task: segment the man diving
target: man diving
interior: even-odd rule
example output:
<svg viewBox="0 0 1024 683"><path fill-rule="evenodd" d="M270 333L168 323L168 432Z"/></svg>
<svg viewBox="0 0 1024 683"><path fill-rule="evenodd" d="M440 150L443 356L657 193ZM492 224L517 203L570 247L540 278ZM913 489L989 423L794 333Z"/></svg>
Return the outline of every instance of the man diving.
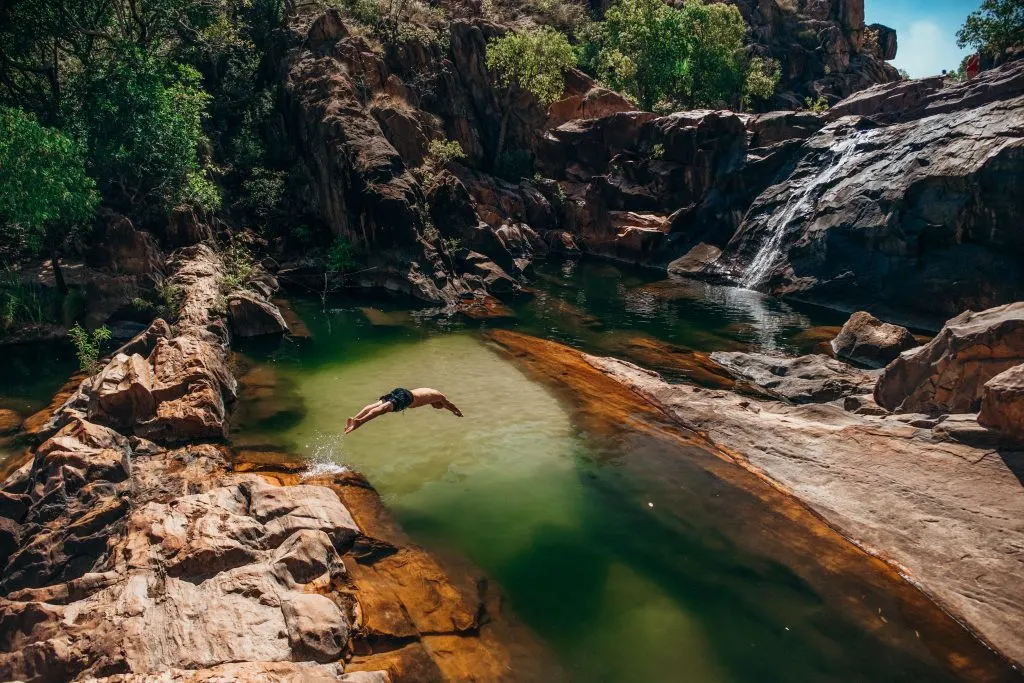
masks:
<svg viewBox="0 0 1024 683"><path fill-rule="evenodd" d="M373 403L367 405L356 415L348 419L345 431L346 435L369 421L390 412L400 412L408 408L415 408L431 404L435 409L446 409L459 417L463 416L460 410L446 398L444 394L432 388L420 388L409 390L402 388L396 388Z"/></svg>

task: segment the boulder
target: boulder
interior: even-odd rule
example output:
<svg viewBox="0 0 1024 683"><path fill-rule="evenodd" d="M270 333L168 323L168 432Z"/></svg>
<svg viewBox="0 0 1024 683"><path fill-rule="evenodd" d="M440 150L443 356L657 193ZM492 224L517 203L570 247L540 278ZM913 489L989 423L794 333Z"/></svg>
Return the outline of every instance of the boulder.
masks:
<svg viewBox="0 0 1024 683"><path fill-rule="evenodd" d="M794 358L770 356L765 354L737 352L716 352L711 354L710 358L739 377L746 379L776 396L797 403L822 403L853 395L870 393L875 378L873 373L857 369L824 355L814 354Z"/></svg>
<svg viewBox="0 0 1024 683"><path fill-rule="evenodd" d="M1024 363L1013 367L997 375L985 383L978 422L1003 434L1016 443L1024 443Z"/></svg>
<svg viewBox="0 0 1024 683"><path fill-rule="evenodd" d="M843 326L839 334L831 342L831 347L837 356L872 367L882 367L899 356L901 352L916 347L918 343L906 328L881 321L867 312L861 311L853 314Z"/></svg>
<svg viewBox="0 0 1024 683"><path fill-rule="evenodd" d="M903 354L887 366L879 378L874 394L878 404L892 411L923 413L974 413L981 408L986 383L1001 373L1024 362L1024 301L978 312L968 311L950 320L929 343Z"/></svg>
<svg viewBox="0 0 1024 683"><path fill-rule="evenodd" d="M228 319L233 333L239 337L252 337L287 333L289 329L280 312L274 304L253 293L244 291L235 291L227 297L228 311Z"/></svg>
<svg viewBox="0 0 1024 683"><path fill-rule="evenodd" d="M153 373L147 359L137 354L127 355L119 352L90 384L88 414L89 419L99 423L129 429L137 422L151 417L155 408L155 401L152 394L153 386Z"/></svg>
<svg viewBox="0 0 1024 683"><path fill-rule="evenodd" d="M127 342L115 352L115 355L124 354L130 356L136 354L148 357L159 339L169 339L172 335L170 327L162 318L156 318L149 326Z"/></svg>

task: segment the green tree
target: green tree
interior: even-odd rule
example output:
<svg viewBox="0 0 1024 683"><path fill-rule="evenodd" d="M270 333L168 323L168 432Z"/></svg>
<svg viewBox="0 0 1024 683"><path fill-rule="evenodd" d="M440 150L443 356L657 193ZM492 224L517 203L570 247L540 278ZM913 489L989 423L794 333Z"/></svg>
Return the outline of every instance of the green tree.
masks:
<svg viewBox="0 0 1024 683"><path fill-rule="evenodd" d="M651 109L660 101L678 101L687 106L714 106L722 102L735 103L738 96L751 95L761 97L777 84L773 63L759 59L747 61L743 53L743 41L747 28L740 12L732 5L691 0L680 9L669 6L661 0L621 0L608 10L599 41L601 45L596 61L598 73L603 80L636 98L642 108Z"/></svg>
<svg viewBox="0 0 1024 683"><path fill-rule="evenodd" d="M65 117L88 144L89 169L100 180L102 193L131 212L153 202L164 210L186 203L214 209L219 201L215 189L198 159L198 149L208 143L201 127L209 97L200 86L200 75L194 68L163 59L135 47L126 47L81 77L74 84L78 95L66 109Z"/></svg>
<svg viewBox="0 0 1024 683"><path fill-rule="evenodd" d="M554 102L564 90L564 72L576 64L576 53L564 35L550 28L541 28L521 33L511 32L502 37L488 41L486 63L488 69L502 89L501 103L502 114L494 157L498 158L503 150L509 120L514 111L514 99L520 91L529 92L545 108Z"/></svg>
<svg viewBox="0 0 1024 683"><path fill-rule="evenodd" d="M755 57L749 61L742 99L744 106L748 106L754 98L764 101L769 99L774 93L781 77L781 67L778 61L770 58L766 59Z"/></svg>
<svg viewBox="0 0 1024 683"><path fill-rule="evenodd" d="M41 126L32 116L16 108L0 107L0 189L0 221L8 239L21 240L34 252L45 251L51 256L57 287L61 294L67 291L59 264L59 250L72 230L92 217L97 200L94 181L86 174L83 151L77 143L54 129Z"/></svg>
<svg viewBox="0 0 1024 683"><path fill-rule="evenodd" d="M674 90L686 52L682 12L665 4L662 0L622 0L607 10L603 26L602 47L597 59L601 78L617 89L622 90L633 96L644 109L651 109L655 103L670 96Z"/></svg>
<svg viewBox="0 0 1024 683"><path fill-rule="evenodd" d="M994 56L1000 55L1009 47L1024 45L1024 0L983 0L978 10L971 13L957 34L959 48L972 47Z"/></svg>
<svg viewBox="0 0 1024 683"><path fill-rule="evenodd" d="M701 0L691 0L682 7L682 26L685 55L681 66L680 89L687 103L692 106L716 106L721 102L732 102L745 83L745 66L743 52L743 41L747 28L741 14L735 6L722 3L706 3Z"/></svg>

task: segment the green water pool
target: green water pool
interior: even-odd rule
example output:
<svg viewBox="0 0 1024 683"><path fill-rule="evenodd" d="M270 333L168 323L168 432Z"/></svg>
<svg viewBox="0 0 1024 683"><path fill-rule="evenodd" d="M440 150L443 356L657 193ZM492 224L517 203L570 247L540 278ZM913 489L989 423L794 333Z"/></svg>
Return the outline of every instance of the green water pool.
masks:
<svg viewBox="0 0 1024 683"><path fill-rule="evenodd" d="M938 611L910 608L904 588L871 575L871 561L855 559L840 566L817 553L817 539L803 536L782 513L722 474L722 464L706 453L618 425L600 426L578 420L571 396L536 381L487 342L486 330L498 325L599 353L616 353L624 340L639 335L703 351L744 348L806 352L820 342L808 329L842 324L844 315L798 308L754 294L696 283L659 284L652 277L606 264L568 263L541 267L535 297L515 305L515 320L467 323L424 316L392 302L335 301L324 311L318 302L297 300L294 307L311 329L313 340L245 350L243 390L231 435L237 446L273 446L306 457L314 468L350 466L366 474L392 513L416 542L434 551L467 557L499 584L515 613L550 649L572 682L652 681L737 682L1001 680L1013 674L954 625L935 628ZM343 437L344 419L394 386L440 388L465 411L464 419L427 409L387 416Z"/></svg>

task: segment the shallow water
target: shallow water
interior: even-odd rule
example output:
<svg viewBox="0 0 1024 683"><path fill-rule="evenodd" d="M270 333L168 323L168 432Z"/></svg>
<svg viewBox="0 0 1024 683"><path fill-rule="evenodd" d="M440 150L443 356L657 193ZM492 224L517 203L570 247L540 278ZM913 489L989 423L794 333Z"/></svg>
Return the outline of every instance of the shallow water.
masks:
<svg viewBox="0 0 1024 683"><path fill-rule="evenodd" d="M431 321L386 304L370 309L343 302L325 313L313 302L295 302L315 337L308 343L287 342L272 350L251 348L232 437L238 446L282 448L310 459L314 466L345 465L364 471L413 540L429 549L465 555L501 585L513 610L552 650L573 681L688 681L707 683L742 681L895 681L998 680L1009 673L953 624L876 562L856 552L776 492L700 448L669 439L639 425L602 423L557 382L544 382L494 348L483 332L496 324L600 353L617 353L639 336L706 351L735 348L808 351L819 342L806 328L841 324L843 316L793 307L752 293L693 283L663 283L604 264L566 264L541 269L536 298L516 306L517 320L478 324ZM463 419L427 408L384 417L347 436L340 436L346 417L395 386L434 386L446 392L467 414Z"/></svg>

